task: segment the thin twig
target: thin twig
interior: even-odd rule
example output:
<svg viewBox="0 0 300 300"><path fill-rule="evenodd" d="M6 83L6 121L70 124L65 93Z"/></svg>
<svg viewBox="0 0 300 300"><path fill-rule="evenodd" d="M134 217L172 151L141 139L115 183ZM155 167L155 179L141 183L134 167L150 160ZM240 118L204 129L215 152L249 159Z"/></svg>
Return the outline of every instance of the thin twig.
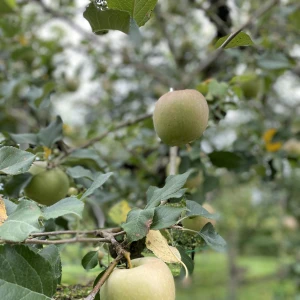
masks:
<svg viewBox="0 0 300 300"><path fill-rule="evenodd" d="M188 79L184 80L184 84L185 86L189 84L192 78L196 76L204 70L214 62L221 54L227 45L244 29L253 23L257 21L257 19L267 12L268 11L275 5L280 1L278 0L271 0L268 2L263 6L255 12L253 14L248 20L235 31L228 36L228 37L220 47L207 58L189 75Z"/></svg>
<svg viewBox="0 0 300 300"><path fill-rule="evenodd" d="M117 253L117 258L110 264L108 268L95 286L92 291L84 300L93 300L97 294L104 283L108 278L120 260L124 257L127 259L129 267L131 265L130 258L130 253L125 250L116 240L113 236L108 233L104 232L103 236L109 239L110 239L111 243L115 249Z"/></svg>
<svg viewBox="0 0 300 300"><path fill-rule="evenodd" d="M59 244L63 244L82 243L98 243L100 242L111 243L111 240L106 238L80 238L76 237L71 239L49 240L29 239L24 240L26 241L21 242L17 242L6 240L0 240L0 243L13 244L37 244L44 245Z"/></svg>
<svg viewBox="0 0 300 300"><path fill-rule="evenodd" d="M117 266L118 262L122 259L123 255L118 255L110 264L106 271L94 287L90 294L83 300L93 300L96 296L100 289L104 283L108 278L111 274L116 266Z"/></svg>
<svg viewBox="0 0 300 300"><path fill-rule="evenodd" d="M168 33L167 26L167 22L161 11L161 7L160 4L157 4L155 8L155 12L157 17L157 20L160 26L164 36L167 41L168 46L173 57L174 61L178 68L178 61L176 48L174 43L174 39L172 35Z"/></svg>
<svg viewBox="0 0 300 300"><path fill-rule="evenodd" d="M101 235L103 231L104 232L108 232L112 234L114 236L120 235L125 233L120 226L116 228L104 229L98 229L86 231L69 230L63 231L54 231L50 232L32 233L31 235L32 237L47 236L59 235L70 234L78 234L83 235L88 234Z"/></svg>
<svg viewBox="0 0 300 300"><path fill-rule="evenodd" d="M69 150L72 152L78 149L83 149L87 148L100 141L106 137L111 133L123 128L136 124L149 118L153 115L151 114L144 114L135 119L122 122L111 129L94 138L90 140L86 143L77 148Z"/></svg>

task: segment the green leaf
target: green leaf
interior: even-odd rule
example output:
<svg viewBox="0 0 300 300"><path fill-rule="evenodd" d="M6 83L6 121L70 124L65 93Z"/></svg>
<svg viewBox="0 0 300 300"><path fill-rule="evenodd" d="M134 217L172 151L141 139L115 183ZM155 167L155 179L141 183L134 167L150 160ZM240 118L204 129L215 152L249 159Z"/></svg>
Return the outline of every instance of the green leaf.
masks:
<svg viewBox="0 0 300 300"><path fill-rule="evenodd" d="M84 177L89 179L94 180L94 178L93 174L90 170L85 168L81 166L75 166L75 167L67 169L67 174L71 177L75 179L82 178Z"/></svg>
<svg viewBox="0 0 300 300"><path fill-rule="evenodd" d="M190 170L185 173L180 175L172 175L167 177L165 186L163 188L159 188L154 190L154 188L151 189L150 192L152 194L151 199L147 194L148 199L147 203L146 208L152 208L157 206L163 201L173 198L179 198L183 196L186 190L187 189L180 189L183 187L192 171L191 172Z"/></svg>
<svg viewBox="0 0 300 300"><path fill-rule="evenodd" d="M38 144L38 138L37 134L29 133L17 134L13 134L11 133L9 134L11 138L15 143L22 144L26 143L34 145Z"/></svg>
<svg viewBox="0 0 300 300"><path fill-rule="evenodd" d="M0 3L0 15L9 14L9 13L13 13L15 12L17 7L16 2L15 0L2 0Z"/></svg>
<svg viewBox="0 0 300 300"><path fill-rule="evenodd" d="M63 124L62 120L60 116L57 116L55 121L51 122L48 127L44 128L43 128L39 131L38 136L39 144L40 144L49 148L51 148L57 141L62 140L63 136Z"/></svg>
<svg viewBox="0 0 300 300"><path fill-rule="evenodd" d="M3 224L0 228L0 239L18 242L24 241L32 232L40 232L41 228L39 223L39 219L42 214L41 210L34 202L23 200L19 204L14 212L10 214L7 220Z"/></svg>
<svg viewBox="0 0 300 300"><path fill-rule="evenodd" d="M3 146L5 147L0 148L0 172L2 172L6 174L13 175L24 173L29 170L29 169L31 165L35 159L35 155L32 154L28 152L20 150L16 148L8 146Z"/></svg>
<svg viewBox="0 0 300 300"><path fill-rule="evenodd" d="M81 261L83 267L85 270L89 270L95 268L97 266L98 262L98 252L96 251L92 251L90 252L89 252L83 257L82 262Z"/></svg>
<svg viewBox="0 0 300 300"><path fill-rule="evenodd" d="M8 216L10 215L16 210L17 206L17 205L9 200L4 198L4 200L6 211Z"/></svg>
<svg viewBox="0 0 300 300"><path fill-rule="evenodd" d="M139 32L138 27L143 26L150 18L153 10L158 0L120 0L122 1L114 0L109 0L108 5L109 9L102 11L96 7L93 3L90 3L86 9L83 15L89 22L93 32L97 34L102 32L106 30L118 30L130 35L136 43L140 43L140 36Z"/></svg>
<svg viewBox="0 0 300 300"><path fill-rule="evenodd" d="M219 97L223 97L227 94L228 90L229 87L227 83L223 82L218 82L218 81L214 79L209 82L208 87L209 92L212 96Z"/></svg>
<svg viewBox="0 0 300 300"><path fill-rule="evenodd" d="M80 200L79 200L75 197L70 197L61 200L51 206L43 208L43 214L45 219L57 218L68 214L73 214L81 218L84 207L84 203Z"/></svg>
<svg viewBox="0 0 300 300"><path fill-rule="evenodd" d="M37 98L33 101L34 107L35 108L39 108L45 105L46 107L46 104L50 98L50 95L54 92L55 84L56 83L49 81L51 82L46 83L43 89L42 95Z"/></svg>
<svg viewBox="0 0 300 300"><path fill-rule="evenodd" d="M292 68L295 63L292 60L288 59L286 55L282 53L266 53L258 57L258 66L264 69L269 70L279 70L288 69Z"/></svg>
<svg viewBox="0 0 300 300"><path fill-rule="evenodd" d="M199 204L197 202L189 200L186 200L186 208L187 210L186 215L187 217L196 216L200 216L210 219L218 220L219 216L218 214L212 214L210 213L204 208Z"/></svg>
<svg viewBox="0 0 300 300"><path fill-rule="evenodd" d="M122 224L122 228L126 231L128 240L130 242L139 240L146 236L150 229L150 228L154 214L154 208L146 209L144 210L136 208L131 210L128 214L127 218L126 223Z"/></svg>
<svg viewBox="0 0 300 300"><path fill-rule="evenodd" d="M213 165L220 168L226 168L230 170L236 169L240 168L243 164L244 163L243 158L239 155L235 153L226 151L214 151L208 155Z"/></svg>
<svg viewBox="0 0 300 300"><path fill-rule="evenodd" d="M27 288L11 283L5 281L1 279L0 280L0 295L1 299L12 300L20 299L25 300L50 300L52 299L42 294L38 293L32 291Z"/></svg>
<svg viewBox="0 0 300 300"><path fill-rule="evenodd" d="M5 183L4 188L5 194L13 198L18 198L21 191L22 190L27 186L30 181L32 177L33 176L29 173L25 173L17 175L16 175L12 177L9 181Z"/></svg>
<svg viewBox="0 0 300 300"><path fill-rule="evenodd" d="M127 34L129 33L130 27L130 16L128 12L118 10L114 10L110 9L103 11L98 10L93 3L90 3L83 14L85 19L89 22L93 32L96 34L100 33L106 30L118 30Z"/></svg>
<svg viewBox="0 0 300 300"><path fill-rule="evenodd" d="M190 276L193 273L194 269L194 262L191 257L187 254L185 249L184 248L180 246L176 246L176 247L179 252L181 256L181 261L184 263L188 270ZM185 270L182 266L180 274L181 279L185 277Z"/></svg>
<svg viewBox="0 0 300 300"><path fill-rule="evenodd" d="M139 27L144 25L150 18L151 14L157 3L157 0L108 0L108 8L122 11L126 11L136 22Z"/></svg>
<svg viewBox="0 0 300 300"><path fill-rule="evenodd" d="M197 233L202 237L208 246L217 251L218 251L222 252L226 250L226 242L215 230L212 224L211 223L207 223L201 230L201 231Z"/></svg>
<svg viewBox="0 0 300 300"><path fill-rule="evenodd" d="M59 252L58 247L54 245L50 245L46 247L41 249L38 253L41 256L51 264L53 276L57 279L57 280L59 284L61 279L62 273L62 269L61 260Z"/></svg>
<svg viewBox="0 0 300 300"><path fill-rule="evenodd" d="M72 154L68 156L64 164L72 166L76 166L80 165L93 170L101 171L105 166L105 162L100 159L99 155L96 150L90 149L79 149L72 152Z"/></svg>
<svg viewBox="0 0 300 300"><path fill-rule="evenodd" d="M110 173L102 174L101 174L97 177L89 188L81 197L81 199L84 199L92 194L93 194L93 192L104 184L109 178L113 173L111 171Z"/></svg>
<svg viewBox="0 0 300 300"><path fill-rule="evenodd" d="M254 43L249 35L243 32L241 32L235 36L225 47L224 49L226 49L243 46L247 46L254 45ZM228 35L221 38L216 42L215 47L218 48L225 42L230 35Z"/></svg>
<svg viewBox="0 0 300 300"><path fill-rule="evenodd" d="M0 278L2 285L0 288L0 299L8 299L7 296L17 292L23 291L22 287L30 291L45 295L51 297L56 292L57 280L54 275L50 263L43 257L25 245L17 245L13 246L5 245L0 247ZM6 283L10 283L11 291L7 294L3 295L4 290L2 290ZM11 296L10 300L23 299L22 297L20 298ZM28 296L27 299L33 299Z"/></svg>
<svg viewBox="0 0 300 300"><path fill-rule="evenodd" d="M11 139L17 143L20 144L26 143L34 145L42 145L51 148L57 141L62 140L63 136L63 124L62 119L58 116L57 116L55 121L51 122L47 127L43 128L36 134L29 133L19 134L10 134Z"/></svg>
<svg viewBox="0 0 300 300"><path fill-rule="evenodd" d="M184 208L173 207L167 206L160 206L155 208L155 211L153 221L151 225L151 229L159 230L162 229L166 228L175 224L178 220Z"/></svg>

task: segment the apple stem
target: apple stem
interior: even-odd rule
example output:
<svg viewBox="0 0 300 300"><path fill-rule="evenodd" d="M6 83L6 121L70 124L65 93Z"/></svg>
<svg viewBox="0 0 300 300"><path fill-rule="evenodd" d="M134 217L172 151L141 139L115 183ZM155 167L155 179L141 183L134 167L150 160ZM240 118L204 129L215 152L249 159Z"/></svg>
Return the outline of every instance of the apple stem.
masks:
<svg viewBox="0 0 300 300"><path fill-rule="evenodd" d="M130 252L128 252L124 250L123 255L126 259L127 260L127 264L129 269L132 269L132 265L130 257Z"/></svg>

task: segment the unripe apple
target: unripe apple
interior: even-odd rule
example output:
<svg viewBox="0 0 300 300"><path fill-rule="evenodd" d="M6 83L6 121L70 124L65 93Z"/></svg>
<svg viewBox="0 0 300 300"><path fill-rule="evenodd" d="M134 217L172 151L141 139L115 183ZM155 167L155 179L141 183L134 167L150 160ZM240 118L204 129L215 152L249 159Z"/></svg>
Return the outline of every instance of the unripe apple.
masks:
<svg viewBox="0 0 300 300"><path fill-rule="evenodd" d="M74 187L70 187L68 190L68 191L67 195L70 196L78 195L78 189Z"/></svg>
<svg viewBox="0 0 300 300"><path fill-rule="evenodd" d="M24 190L26 196L35 201L41 204L46 205L51 205L55 203L63 198L67 195L69 187L69 180L66 174L62 170L57 167L52 169L47 169L45 162L35 162L29 171L33 176L30 182Z"/></svg>
<svg viewBox="0 0 300 300"><path fill-rule="evenodd" d="M215 226L216 222L216 220L210 219L200 216L195 216L193 217L189 217L183 220L182 219L182 223L183 227L188 229L196 231L200 231L208 222L212 223L213 226ZM205 203L201 206L204 208L210 213L212 214L216 212L215 211L212 206L206 203Z"/></svg>
<svg viewBox="0 0 300 300"><path fill-rule="evenodd" d="M241 79L240 86L243 92L244 97L249 100L250 99L254 99L258 97L263 91L264 87L264 84L263 79L254 73L248 73L246 74L241 76Z"/></svg>
<svg viewBox="0 0 300 300"><path fill-rule="evenodd" d="M156 102L155 109L153 115L154 128L157 134L163 142L171 146L180 146L191 142L201 137L202 134L207 126L209 113L209 109L205 97L199 92L195 90L179 90L166 93Z"/></svg>
<svg viewBox="0 0 300 300"><path fill-rule="evenodd" d="M129 269L115 269L101 288L100 291L100 296L101 300L175 300L175 286L173 276L167 265L160 259L153 257L145 257L131 260L133 268Z"/></svg>

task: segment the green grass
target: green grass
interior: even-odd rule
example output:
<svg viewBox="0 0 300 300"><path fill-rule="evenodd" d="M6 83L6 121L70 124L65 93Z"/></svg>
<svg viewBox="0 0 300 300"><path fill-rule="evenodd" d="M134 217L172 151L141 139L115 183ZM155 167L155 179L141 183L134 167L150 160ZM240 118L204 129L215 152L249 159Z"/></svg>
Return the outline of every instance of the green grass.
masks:
<svg viewBox="0 0 300 300"><path fill-rule="evenodd" d="M183 283L177 282L177 295L176 300L186 300L190 299L205 300L226 300L231 298L228 295L228 272L226 255L213 252L205 252L196 256L194 273L192 277L192 282L184 288ZM251 280L252 284L247 284L241 285L238 289L238 294L237 299L242 300L267 300L271 299L282 300L294 299L293 296L295 287L292 282L280 282L274 279L270 280L260 281L259 279L273 274L277 271L278 265L277 259L272 257L238 257L238 266L244 268L245 274L245 278Z"/></svg>
<svg viewBox="0 0 300 300"><path fill-rule="evenodd" d="M226 254L222 254L208 251L196 255L194 275L190 278L191 282L184 287L183 283L177 280L176 283L177 295L176 300L225 300L230 299L228 296L228 274ZM259 279L275 273L279 265L278 259L274 257L250 256L238 257L238 266L243 268L245 278L252 281L250 283L241 285L238 290L238 300L285 300L294 299L295 287L294 283L289 281L281 282L275 279L267 280L261 280ZM79 247L75 245L69 245L62 252L63 271L62 284L73 285L79 284L84 285L91 284L96 277L100 272L99 266L89 271L85 271L81 265L81 258L89 251L95 250L93 248L89 249Z"/></svg>

